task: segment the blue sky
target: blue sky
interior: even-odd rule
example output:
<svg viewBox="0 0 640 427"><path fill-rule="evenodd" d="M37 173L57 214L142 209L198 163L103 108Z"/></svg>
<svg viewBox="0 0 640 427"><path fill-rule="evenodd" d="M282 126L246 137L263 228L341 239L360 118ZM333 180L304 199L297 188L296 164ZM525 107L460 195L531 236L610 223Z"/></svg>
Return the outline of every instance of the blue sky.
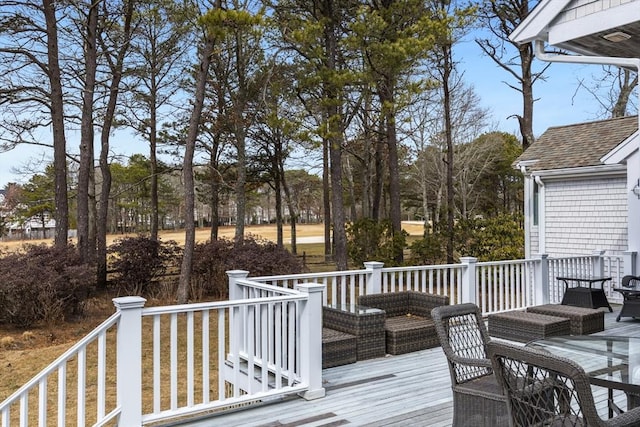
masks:
<svg viewBox="0 0 640 427"><path fill-rule="evenodd" d="M583 89L576 93L579 78L591 80L592 76L599 74L601 67L596 65L556 64L547 69L547 81L539 81L534 87L534 95L537 99L534 108L534 134L538 136L551 126L570 124L597 119L598 106L594 98ZM519 135L517 119L508 117L522 112L522 103L520 93L508 87L503 81L515 82L509 74L500 68L488 57L484 56L472 40L460 42L456 49L460 70L464 72L464 79L473 85L484 107L490 110L499 130ZM19 168L31 161L43 163L43 159L51 161L52 155L51 150L27 146L23 146L6 153L0 153L0 188L13 181L23 183L25 179L11 171L15 168ZM142 153L147 154L146 144L139 142L133 142L129 132L120 133L113 143L113 151L125 154ZM69 147L76 147L78 142L71 134L68 140ZM542 65L537 61L537 67Z"/></svg>

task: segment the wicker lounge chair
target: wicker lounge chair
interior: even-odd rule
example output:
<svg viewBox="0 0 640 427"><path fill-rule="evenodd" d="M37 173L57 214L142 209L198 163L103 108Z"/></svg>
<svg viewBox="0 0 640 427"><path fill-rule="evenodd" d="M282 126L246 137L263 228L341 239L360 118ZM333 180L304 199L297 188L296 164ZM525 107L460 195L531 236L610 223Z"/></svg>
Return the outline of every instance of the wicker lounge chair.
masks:
<svg viewBox="0 0 640 427"><path fill-rule="evenodd" d="M443 307L434 308L432 313L440 343L448 361L453 394L453 426L508 426L509 422L506 399L492 369L491 362L486 353L486 345L490 339L479 309L475 304L460 304Z"/></svg>
<svg viewBox="0 0 640 427"><path fill-rule="evenodd" d="M582 368L573 361L529 348L515 346L510 344L493 342L488 345L488 351L498 379L507 397L507 403L512 427L541 426L640 426L640 407L631 410L608 420L601 419L596 410L588 376Z"/></svg>
<svg viewBox="0 0 640 427"><path fill-rule="evenodd" d="M394 355L417 351L438 346L439 342L435 330L435 326L431 317L431 310L436 307L449 304L449 297L414 291L402 291L380 294L372 294L359 297L359 304L363 306L378 308L386 311L385 329L386 353Z"/></svg>

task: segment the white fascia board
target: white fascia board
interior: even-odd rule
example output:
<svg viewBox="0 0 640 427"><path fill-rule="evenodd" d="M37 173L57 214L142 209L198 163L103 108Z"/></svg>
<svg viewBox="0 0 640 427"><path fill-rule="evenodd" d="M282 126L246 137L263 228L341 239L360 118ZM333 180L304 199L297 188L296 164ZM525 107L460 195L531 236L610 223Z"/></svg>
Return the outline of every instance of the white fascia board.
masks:
<svg viewBox="0 0 640 427"><path fill-rule="evenodd" d="M534 159L530 160L522 160L516 163L515 168L519 170L524 174L528 173L527 172L527 168L533 165L539 161L538 159Z"/></svg>
<svg viewBox="0 0 640 427"><path fill-rule="evenodd" d="M514 30L509 36L510 40L521 45L532 41L536 39L542 39L546 40L546 35L548 27L553 21L565 8L572 0L541 0L521 23Z"/></svg>
<svg viewBox="0 0 640 427"><path fill-rule="evenodd" d="M633 1L625 4L613 7L572 20L556 24L548 28L548 43L555 46L564 42L577 39L581 37L619 27L633 22L640 21L640 7L637 1Z"/></svg>
<svg viewBox="0 0 640 427"><path fill-rule="evenodd" d="M569 168L546 170L533 171L531 174L545 180L575 179L580 178L592 178L612 176L626 176L627 169L625 165L614 164L616 165L604 165L574 168Z"/></svg>
<svg viewBox="0 0 640 427"><path fill-rule="evenodd" d="M637 131L626 139L604 156L599 160L606 165L621 164L625 163L627 158L629 158L635 151L639 149L640 141L640 132Z"/></svg>

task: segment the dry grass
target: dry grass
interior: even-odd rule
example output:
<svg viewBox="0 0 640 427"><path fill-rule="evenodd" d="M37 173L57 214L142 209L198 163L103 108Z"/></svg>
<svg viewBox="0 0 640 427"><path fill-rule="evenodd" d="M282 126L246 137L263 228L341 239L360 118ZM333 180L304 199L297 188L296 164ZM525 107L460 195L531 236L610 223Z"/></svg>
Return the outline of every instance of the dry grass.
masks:
<svg viewBox="0 0 640 427"><path fill-rule="evenodd" d="M324 226L321 224L301 224L296 227L297 238L313 237L322 238L324 234ZM252 225L245 228L246 234L251 234L275 241L276 237L276 230L274 225ZM163 241L173 240L180 244L184 244L184 231L180 230L174 231L161 231L160 236ZM402 228L412 236L417 236L422 235L423 227L421 223L405 222ZM0 242L0 251L13 251L24 245L26 241L12 241L8 242ZM204 242L210 239L210 228L204 228L196 230L196 242ZM235 229L231 226L220 227L219 235L222 237L231 238L234 236ZM107 236L107 244L110 245L116 240L128 236L123 234L116 234ZM30 244L52 244L52 239L46 239L42 240L31 240L27 242ZM291 235L289 227L285 227L283 231L285 241L289 240Z"/></svg>
<svg viewBox="0 0 640 427"><path fill-rule="evenodd" d="M86 317L80 320L50 327L45 326L27 331L0 326L0 401L7 397L50 363L114 312L109 294L88 300ZM248 226L245 232L275 241L276 233L274 225ZM321 225L299 225L297 229L297 237L321 237L324 231ZM184 243L184 233L181 231L160 233L163 241L174 240L179 244ZM404 228L412 236L422 235L422 224L404 224ZM18 249L25 242L0 242L0 250L11 251ZM323 243L300 245L300 251L322 252ZM209 228L197 231L196 239L203 242L209 239ZM73 383L76 377L75 369L70 366L69 373L69 390L74 389ZM221 231L222 236L233 237L234 227L224 227ZM109 236L108 243L122 237L122 235ZM286 227L284 239L290 239L290 230ZM29 243L42 243L51 244L50 240L32 241ZM184 375L179 375L180 387L183 387ZM95 414L95 406L87 409L88 413ZM89 364L94 356L90 351L87 361ZM149 410L149 402L145 402L145 409ZM214 398L215 386L211 391ZM146 383L145 390L150 386ZM201 371L201 366L195 368ZM163 337L164 342L169 341ZM202 393L200 388L197 393Z"/></svg>

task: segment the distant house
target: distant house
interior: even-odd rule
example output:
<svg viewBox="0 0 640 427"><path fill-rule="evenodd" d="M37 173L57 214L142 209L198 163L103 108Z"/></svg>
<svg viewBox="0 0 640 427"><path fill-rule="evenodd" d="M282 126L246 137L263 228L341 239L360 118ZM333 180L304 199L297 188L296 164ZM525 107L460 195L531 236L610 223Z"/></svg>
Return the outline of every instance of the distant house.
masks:
<svg viewBox="0 0 640 427"><path fill-rule="evenodd" d="M36 215L26 219L20 217L15 206L11 206L7 199L9 193L4 189L0 189L0 226L3 228L0 231L0 238L6 240L29 239L38 239L53 238L55 233L55 220L50 212L44 212L40 215ZM16 184L10 183L9 187Z"/></svg>
<svg viewBox="0 0 640 427"><path fill-rule="evenodd" d="M536 253L546 253L553 256L584 255L590 254L595 250L604 250L611 254L620 255L629 249L629 228L627 178L627 168L624 157L619 154L637 134L638 118L633 116L548 128L517 160L515 165L523 172L525 179L525 249L527 258Z"/></svg>
<svg viewBox="0 0 640 427"><path fill-rule="evenodd" d="M640 135L638 131L638 117L551 128L519 159L519 165L526 174L527 252L567 253L603 249L613 252L640 253ZM613 65L637 72L640 68L640 0L541 0L528 16L510 35L510 39L519 44L532 43L537 59L548 62ZM629 273L640 271L640 256L624 268ZM559 47L564 53L554 53ZM547 45L557 48L548 50Z"/></svg>

